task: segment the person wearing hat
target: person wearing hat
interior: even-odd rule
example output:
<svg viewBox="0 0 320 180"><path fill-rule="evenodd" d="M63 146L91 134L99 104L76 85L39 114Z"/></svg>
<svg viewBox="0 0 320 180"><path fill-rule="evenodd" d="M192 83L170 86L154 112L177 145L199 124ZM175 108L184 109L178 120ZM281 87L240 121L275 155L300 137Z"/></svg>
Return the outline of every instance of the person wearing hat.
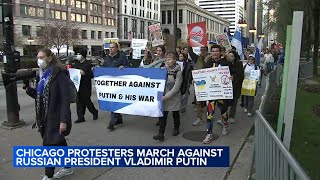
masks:
<svg viewBox="0 0 320 180"><path fill-rule="evenodd" d="M255 60L255 56L252 54L251 53L248 57L248 61L246 65L244 67L244 79L251 79L251 71L258 70L260 71L259 67L256 64ZM248 114L247 115L248 117L252 117L253 111L254 102L254 98L255 96L248 96L244 96L245 101L244 105L245 109L244 112ZM257 91L257 87L255 93L255 95L256 95ZM259 78L255 80L259 81ZM261 76L261 75L262 74L258 75Z"/></svg>
<svg viewBox="0 0 320 180"><path fill-rule="evenodd" d="M78 119L74 122L77 123L85 122L84 114L85 116L86 107L93 115L93 120L97 120L98 118L98 111L95 107L91 100L91 96L92 86L91 79L93 78L92 65L90 61L86 60L87 51L83 49L76 57L76 61L73 67L80 70L81 76L80 84L77 99L77 113Z"/></svg>

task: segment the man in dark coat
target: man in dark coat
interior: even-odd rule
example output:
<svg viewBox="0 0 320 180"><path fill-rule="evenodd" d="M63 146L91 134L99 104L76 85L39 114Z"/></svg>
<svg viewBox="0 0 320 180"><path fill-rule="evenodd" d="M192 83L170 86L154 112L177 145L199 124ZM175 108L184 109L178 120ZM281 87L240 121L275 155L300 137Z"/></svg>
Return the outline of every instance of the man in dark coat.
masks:
<svg viewBox="0 0 320 180"><path fill-rule="evenodd" d="M106 67L117 67L121 69L128 65L128 61L126 56L120 53L118 44L116 43L112 43L111 45L110 43L109 55L105 57L105 60L103 66ZM108 129L113 130L115 125L121 124L123 123L122 116L121 114L117 113L111 112L111 119L109 123Z"/></svg>
<svg viewBox="0 0 320 180"><path fill-rule="evenodd" d="M90 61L86 60L87 51L82 51L81 54L77 55L77 60L74 65L73 67L80 70L81 76L80 86L79 89L77 103L77 111L78 119L74 122L77 123L85 122L84 114L85 116L86 107L93 115L93 120L97 120L98 118L98 111L95 107L91 100L92 86L91 79L93 78L92 65Z"/></svg>

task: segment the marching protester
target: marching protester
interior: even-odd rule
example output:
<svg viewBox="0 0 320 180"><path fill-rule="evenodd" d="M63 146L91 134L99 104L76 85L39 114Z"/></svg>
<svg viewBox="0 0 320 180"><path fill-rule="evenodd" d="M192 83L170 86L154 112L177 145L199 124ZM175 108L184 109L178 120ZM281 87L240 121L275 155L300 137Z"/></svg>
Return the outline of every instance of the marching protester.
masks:
<svg viewBox="0 0 320 180"><path fill-rule="evenodd" d="M140 64L140 67L145 67L145 66L150 64L153 63L153 58L151 52L147 50L146 51L145 49L143 58Z"/></svg>
<svg viewBox="0 0 320 180"><path fill-rule="evenodd" d="M48 49L43 49L38 52L37 58L38 58L37 62L40 69L38 80L36 88L32 88L29 84L25 82L26 93L36 101L36 121L33 125L33 128L37 127L43 140L43 146L68 146L65 137L70 134L72 122L71 124L70 97L70 92L65 88L69 86L70 79L66 67L62 65L56 56ZM73 173L72 168L66 168L60 169L55 175L54 173L55 167L45 167L45 175L43 180L50 180L54 178L60 178Z"/></svg>
<svg viewBox="0 0 320 180"><path fill-rule="evenodd" d="M186 109L188 101L189 94L189 90L192 80L192 72L193 68L190 61L189 62L188 57L186 54L182 53L180 53L178 61L183 62L183 70L182 72L183 82L181 86L181 92L182 96L181 105L181 111L179 112L183 113L187 110Z"/></svg>
<svg viewBox="0 0 320 180"><path fill-rule="evenodd" d="M122 55L119 50L119 47L117 43L112 43L111 42L108 56L105 57L105 61L104 62L103 67L117 67L121 69L128 65L127 62L128 62L126 56ZM112 131L112 130L116 129L113 127L116 125L122 124L123 122L122 115L118 113L111 112L111 118L109 124L107 128Z"/></svg>
<svg viewBox="0 0 320 180"><path fill-rule="evenodd" d="M248 62L244 67L244 79L250 79L251 73L251 71L255 70L259 70L259 68L256 64L254 55L252 54L250 55L249 56ZM254 89L256 89L255 94L254 96L244 96L245 100L244 108L245 106L244 112L248 114L247 115L248 117L252 117L253 111L254 102L254 98L257 92L257 88ZM257 81L259 80L258 78Z"/></svg>
<svg viewBox="0 0 320 180"><path fill-rule="evenodd" d="M272 51L268 49L267 52L264 57L265 58L266 68L266 73L269 74L272 70L273 69L272 66L274 63L274 58L271 52Z"/></svg>
<svg viewBox="0 0 320 180"><path fill-rule="evenodd" d="M166 60L165 56L166 52L165 46L163 45L159 45L158 47L157 45L156 52L156 56L154 61L161 60L165 61Z"/></svg>
<svg viewBox="0 0 320 180"><path fill-rule="evenodd" d="M196 70L203 69L204 67L205 59L209 56L208 51L208 47L206 46L200 48L200 55L196 55L193 51L192 47L189 47L188 51L192 60L193 60L195 65L194 64L194 69ZM197 119L193 122L193 126L198 126L203 124L203 120L202 116L203 112L203 108L205 107L205 102L199 102L195 100L196 108L196 113ZM195 97L194 97L195 99L197 98Z"/></svg>
<svg viewBox="0 0 320 180"><path fill-rule="evenodd" d="M159 118L160 125L159 132L157 135L153 136L153 139L156 140L163 141L168 115L170 111L173 113L174 125L174 129L172 133L173 136L177 136L179 134L180 120L180 114L179 114L181 103L181 94L180 89L182 82L182 75L181 68L176 62L177 58L176 58L175 54L171 52L167 54L167 60L166 58L165 68L168 72L167 79L165 86L164 96L162 97L163 105L163 117Z"/></svg>
<svg viewBox="0 0 320 180"><path fill-rule="evenodd" d="M95 107L91 100L92 86L91 79L93 78L92 65L90 61L86 60L86 56L87 54L86 50L84 50L76 57L76 61L73 68L80 69L81 78L80 83L79 89L77 97L77 113L78 119L74 122L77 123L85 122L84 114L85 116L86 107L93 115L93 120L97 120L98 118L98 111Z"/></svg>
<svg viewBox="0 0 320 180"><path fill-rule="evenodd" d="M228 107L232 104L233 100L214 100L212 101L208 101L207 104L207 134L204 140L203 141L204 144L207 144L211 142L213 138L212 132L213 128L213 118L215 111L215 109L217 105L219 109L221 114L223 124L222 135L227 135L228 131ZM228 60L224 59L221 58L221 47L218 45L213 45L211 48L211 57L206 59L205 63L204 68L208 68L224 66L228 66L230 71L230 74L233 76L234 72L232 65ZM233 80L233 78L231 75L230 79Z"/></svg>
<svg viewBox="0 0 320 180"><path fill-rule="evenodd" d="M230 51L228 54L228 60L232 63L233 69L233 74L230 75L233 77L233 101L231 106L229 110L229 121L230 123L234 123L235 121L236 107L237 109L238 99L239 99L241 95L241 91L242 85L244 78L244 72L243 63L240 61L239 56L236 52L237 51ZM222 125L222 120L221 123Z"/></svg>

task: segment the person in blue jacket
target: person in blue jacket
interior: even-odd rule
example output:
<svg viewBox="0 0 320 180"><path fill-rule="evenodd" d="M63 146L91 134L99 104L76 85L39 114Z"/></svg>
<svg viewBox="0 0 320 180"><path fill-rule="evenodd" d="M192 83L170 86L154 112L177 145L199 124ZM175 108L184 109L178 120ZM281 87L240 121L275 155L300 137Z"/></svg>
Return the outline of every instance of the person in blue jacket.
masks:
<svg viewBox="0 0 320 180"><path fill-rule="evenodd" d="M109 54L105 57L103 67L117 67L121 69L127 66L128 66L128 61L126 56L119 52L119 45L116 43L111 43L110 46L109 50ZM122 115L118 113L111 112L111 118L109 124L107 128L112 131L112 130L116 129L113 127L116 125L123 124Z"/></svg>

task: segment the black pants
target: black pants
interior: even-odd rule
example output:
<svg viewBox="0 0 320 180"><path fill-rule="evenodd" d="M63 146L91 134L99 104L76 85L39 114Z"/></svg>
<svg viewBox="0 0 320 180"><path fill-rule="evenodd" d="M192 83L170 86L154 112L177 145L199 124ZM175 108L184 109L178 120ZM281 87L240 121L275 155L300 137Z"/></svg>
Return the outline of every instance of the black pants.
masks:
<svg viewBox="0 0 320 180"><path fill-rule="evenodd" d="M45 174L48 178L52 178L54 174L55 167L45 167ZM47 144L46 141L43 141L43 146L67 146L67 143L65 139L62 143L58 144ZM71 168L69 167L64 167L67 168Z"/></svg>
<svg viewBox="0 0 320 180"><path fill-rule="evenodd" d="M84 120L84 117L85 113L87 107L88 109L93 115L97 115L98 111L94 106L94 105L91 100L90 96L85 96L78 94L77 105L77 111L78 119L83 120Z"/></svg>
<svg viewBox="0 0 320 180"><path fill-rule="evenodd" d="M169 112L170 111L165 111L163 112L164 116L163 117L159 117L160 125L159 133L162 134L164 134L166 127L167 120ZM180 125L180 115L179 111L174 111L172 112L173 114L174 124L174 128L177 129L179 129Z"/></svg>

